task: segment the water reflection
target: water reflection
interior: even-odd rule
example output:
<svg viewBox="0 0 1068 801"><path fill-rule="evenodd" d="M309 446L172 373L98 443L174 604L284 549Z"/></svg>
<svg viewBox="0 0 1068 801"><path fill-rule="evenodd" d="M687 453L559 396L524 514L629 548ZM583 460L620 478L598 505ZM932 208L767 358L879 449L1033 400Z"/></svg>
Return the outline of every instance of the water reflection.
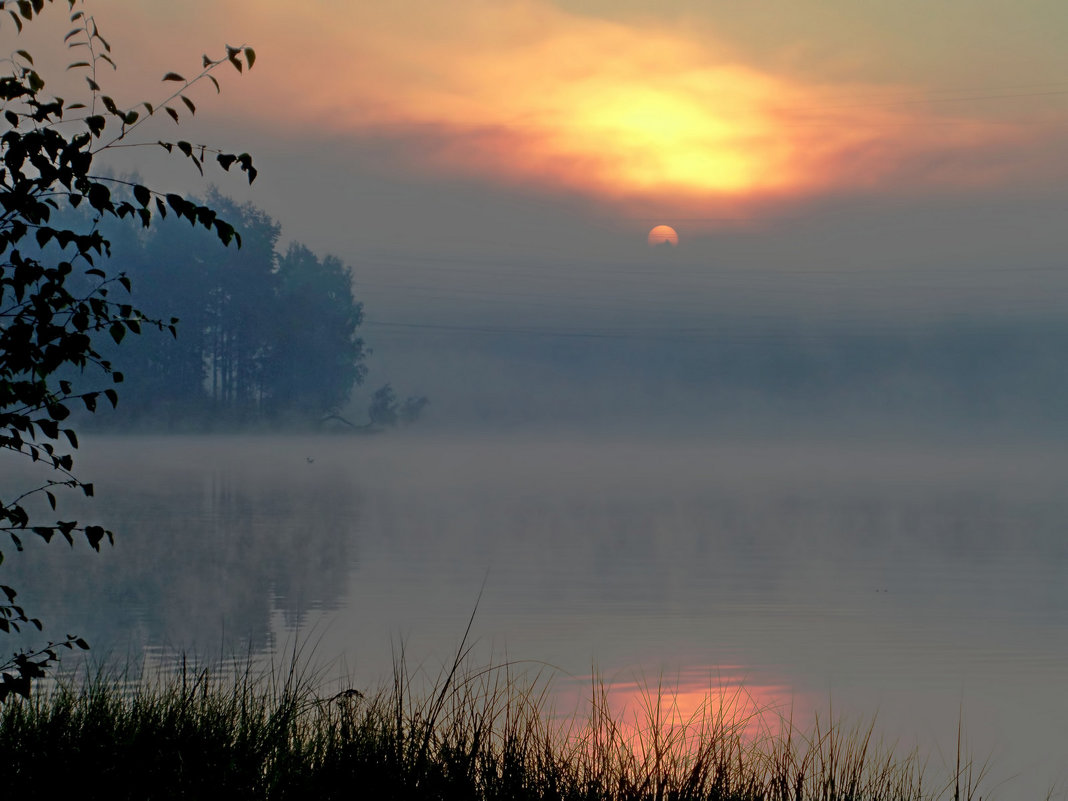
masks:
<svg viewBox="0 0 1068 801"><path fill-rule="evenodd" d="M654 738L666 738L686 753L688 744L695 749L701 742L738 740L748 748L765 741L781 739L792 728L794 719L810 721L815 699L797 696L787 684L761 684L755 680L751 670L740 666L719 665L705 668L691 667L673 674L639 675L608 677L598 674L570 678L558 684L554 695L562 719L573 720L589 716L592 710L604 715L618 726L620 736L640 760Z"/></svg>
<svg viewBox="0 0 1068 801"><path fill-rule="evenodd" d="M353 532L359 518L359 493L340 476L329 472L312 472L300 447L295 456L274 442L269 449L258 447L251 441L230 441L220 449L207 440L119 439L88 447L80 470L96 479L97 498L90 503L71 495L60 500L59 516L104 524L116 532L116 546L95 554L79 541L73 549L29 541L26 553L11 562L23 601L43 619L82 633L95 644L137 657L141 650L183 650L218 655L223 651L273 651L280 630L301 629L310 613L337 610L347 590L349 573L358 567Z"/></svg>

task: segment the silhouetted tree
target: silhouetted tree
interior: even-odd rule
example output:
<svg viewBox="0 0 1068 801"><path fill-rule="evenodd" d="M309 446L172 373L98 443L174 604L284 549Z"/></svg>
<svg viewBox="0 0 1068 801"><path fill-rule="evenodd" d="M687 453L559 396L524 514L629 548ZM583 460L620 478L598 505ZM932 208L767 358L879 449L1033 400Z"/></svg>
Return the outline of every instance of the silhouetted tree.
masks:
<svg viewBox="0 0 1068 801"><path fill-rule="evenodd" d="M386 384L374 392L368 410L368 415L371 426L395 426L399 420L398 403L395 393L390 384Z"/></svg>
<svg viewBox="0 0 1068 801"><path fill-rule="evenodd" d="M262 371L271 349L276 323L274 251L281 227L263 211L249 204L240 206L215 194L210 199L211 204L226 211L244 237L241 251L228 251L209 261L206 279L207 301L206 330L203 338L211 399L216 410L238 417L257 413L263 397Z"/></svg>
<svg viewBox="0 0 1068 801"><path fill-rule="evenodd" d="M147 236L133 237L124 232L112 243L118 257L123 258L134 284L134 299L146 310L166 309L183 320L178 344L148 336L122 351L122 363L127 374L130 403L124 403L124 416L146 416L150 421L197 422L199 417L236 421L262 417L314 420L339 409L366 374L364 343L356 332L362 320L362 306L353 296L351 270L334 256L319 258L306 247L294 242L283 256L275 252L280 226L262 210L248 204L241 205L212 191L205 202L227 217L242 236L243 247L239 252L223 251L204 232L192 232L167 219ZM116 347L108 355L119 358Z"/></svg>
<svg viewBox="0 0 1068 801"><path fill-rule="evenodd" d="M399 414L400 422L406 425L416 422L422 413L429 404L429 399L424 396L408 396L400 407Z"/></svg>
<svg viewBox="0 0 1068 801"><path fill-rule="evenodd" d="M97 68L105 63L114 66L109 47L92 17L74 10L78 0L66 0L73 28L64 39L78 59L67 68L84 71L89 91L85 104L44 95L45 83L28 51L18 49L6 62L10 73L0 76L0 106L4 126L0 141L0 448L10 457L45 465L46 475L20 491L5 487L0 502L0 528L19 551L25 536L38 536L47 542L59 537L73 545L76 536L85 538L94 550L113 535L102 527L61 520L45 524L31 517L26 499L42 494L55 511L55 490L68 487L92 496L94 486L75 477L71 450L79 446L75 429L62 426L76 402L94 413L101 396L114 406L118 399L115 388L93 389L93 375L115 385L124 378L102 353L100 341L109 337L117 344L148 326L175 333L175 320L152 319L111 294L130 289L130 278L106 264L111 245L100 228L106 218L138 222L146 228L169 214L211 231L225 244L241 240L231 224L218 217L215 210L181 196L98 174L92 169L95 156L112 148L137 144L132 134L161 111L177 122L196 107L184 92L204 79L219 87L212 72L227 61L240 71L256 59L251 48L226 46L226 55L214 61L205 56L201 71L190 80L172 72L162 78L178 88L160 103L121 104L103 92ZM10 694L29 695L31 682L58 658L57 648L88 647L84 640L70 635L34 650L22 649L0 667L0 702ZM214 151L182 141L161 142L153 138L144 143L189 159L201 173L210 153L225 170L237 163L251 182L257 175L249 156ZM0 583L0 632L17 632L27 625L41 629L41 623L16 603L16 590ZM20 31L53 0L0 1L0 25ZM60 223L59 211L82 208L88 213L62 218L75 224Z"/></svg>
<svg viewBox="0 0 1068 801"><path fill-rule="evenodd" d="M281 334L275 344L266 374L270 403L275 413L290 409L308 409L317 414L338 410L348 399L352 388L363 380L366 373L364 343L355 333L362 320L362 304L354 301L351 271L336 257L328 256L321 260L303 245L294 243L278 261L277 290L280 301L276 323Z"/></svg>
<svg viewBox="0 0 1068 801"><path fill-rule="evenodd" d="M368 415L371 427L395 427L399 424L410 424L416 421L429 403L428 398L421 396L408 396L402 404L398 399L391 385L387 383L374 392L368 410Z"/></svg>

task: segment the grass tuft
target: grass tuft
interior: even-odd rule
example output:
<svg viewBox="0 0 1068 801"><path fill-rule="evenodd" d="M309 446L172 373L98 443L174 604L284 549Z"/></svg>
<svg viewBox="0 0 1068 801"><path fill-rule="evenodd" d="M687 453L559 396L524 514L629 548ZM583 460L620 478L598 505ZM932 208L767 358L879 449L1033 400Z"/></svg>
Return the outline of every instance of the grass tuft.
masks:
<svg viewBox="0 0 1068 801"><path fill-rule="evenodd" d="M319 677L295 668L257 673L251 667L206 669L181 662L174 673L151 681L131 681L128 674L104 672L47 687L31 698L0 706L0 775L6 797L71 795L80 799L160 799L185 798L270 799L332 798L605 801L908 801L977 799L983 773L964 760L928 790L926 765L915 752L901 756L874 743L874 725L852 727L820 720L804 735L787 719L775 730L765 724L754 736L754 720L720 700L681 720L662 686L648 687L634 721L613 713L606 687L595 680L584 713L560 717L552 707L550 683L539 676L528 679L510 664L478 669L458 661L427 689L419 691L400 657L390 685L367 695L349 687L328 693Z"/></svg>

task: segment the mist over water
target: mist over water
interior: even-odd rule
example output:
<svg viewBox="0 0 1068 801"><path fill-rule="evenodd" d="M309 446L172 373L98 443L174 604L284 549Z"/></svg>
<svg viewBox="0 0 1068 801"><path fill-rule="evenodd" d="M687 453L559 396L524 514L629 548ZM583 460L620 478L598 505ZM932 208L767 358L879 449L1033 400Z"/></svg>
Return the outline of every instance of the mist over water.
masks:
<svg viewBox="0 0 1068 801"><path fill-rule="evenodd" d="M117 545L100 553L34 543L12 561L25 605L51 625L87 636L97 655L165 654L181 648L209 657L222 653L279 653L298 639L307 643L315 662L367 689L386 681L401 649L409 664L432 674L453 655L484 583L472 631L479 658L512 661L553 674L564 702L583 696L593 670L623 692L658 677L692 695L699 688L748 686L762 701L792 713L803 729L815 712L859 718L878 714L877 730L899 742L952 752L960 710L975 756L993 756L996 776L1021 775L1002 796L1045 795L1067 747L1062 721L1068 718L1068 622L1065 457L1058 446L1027 441L893 441L886 438L627 433L421 434L417 431L379 436L92 437L83 445L79 470L96 483L97 499L61 511L115 528Z"/></svg>

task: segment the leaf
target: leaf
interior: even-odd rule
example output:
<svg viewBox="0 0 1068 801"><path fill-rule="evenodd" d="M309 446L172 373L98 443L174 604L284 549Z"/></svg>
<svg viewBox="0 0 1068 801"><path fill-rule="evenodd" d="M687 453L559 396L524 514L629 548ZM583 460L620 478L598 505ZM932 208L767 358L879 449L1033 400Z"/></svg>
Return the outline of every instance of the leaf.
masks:
<svg viewBox="0 0 1068 801"><path fill-rule="evenodd" d="M240 74L243 70L243 65L238 56L241 52L240 48L234 48L227 45L226 48L227 54L227 58L238 71Z"/></svg>
<svg viewBox="0 0 1068 801"><path fill-rule="evenodd" d="M175 123L179 123L179 116L177 112L171 107L165 107L165 111L171 116Z"/></svg>
<svg viewBox="0 0 1068 801"><path fill-rule="evenodd" d="M77 68L86 67L86 68L91 67L91 63L83 61L81 62L75 62L68 65L66 69L69 70Z"/></svg>
<svg viewBox="0 0 1068 801"><path fill-rule="evenodd" d="M195 114L196 108L192 101L189 100L185 95L181 95L180 99L186 106L192 114Z"/></svg>
<svg viewBox="0 0 1068 801"><path fill-rule="evenodd" d="M33 65L33 60L31 55L27 50L21 49L16 51L16 54L20 56L30 64Z"/></svg>
<svg viewBox="0 0 1068 801"><path fill-rule="evenodd" d="M149 189L142 185L134 185L133 192L135 198L140 204L143 207L147 207L151 198L151 193Z"/></svg>
<svg viewBox="0 0 1068 801"><path fill-rule="evenodd" d="M56 500L54 495L51 491L46 491L45 494L49 502L50 506L53 511L56 509Z"/></svg>
<svg viewBox="0 0 1068 801"><path fill-rule="evenodd" d="M221 93L221 89L218 80L214 76L210 75L207 76L214 86L217 92L217 94Z"/></svg>
<svg viewBox="0 0 1068 801"><path fill-rule="evenodd" d="M54 420L62 420L67 418L70 413L69 409L64 405L59 403L54 403L46 406L47 413Z"/></svg>
<svg viewBox="0 0 1068 801"><path fill-rule="evenodd" d="M126 333L126 328L120 323L116 322L111 324L109 328L109 333L116 344L120 344ZM88 396L86 405L88 406ZM90 409L92 412L94 409Z"/></svg>
<svg viewBox="0 0 1068 801"><path fill-rule="evenodd" d="M214 224L218 238L225 245L229 245L230 242L236 234L233 226L225 222L217 219Z"/></svg>
<svg viewBox="0 0 1068 801"><path fill-rule="evenodd" d="M94 183L89 186L87 194L90 205L99 211L105 211L111 206L110 195L110 190L102 184L98 183Z"/></svg>
<svg viewBox="0 0 1068 801"><path fill-rule="evenodd" d="M250 186L257 177L258 172L252 163L252 159L250 155L246 153L242 153L237 158L241 166L241 169L247 173Z"/></svg>
<svg viewBox="0 0 1068 801"><path fill-rule="evenodd" d="M100 543L104 536L105 532L102 526L91 525L85 527L85 535L91 547L96 551L100 551Z"/></svg>
<svg viewBox="0 0 1068 801"><path fill-rule="evenodd" d="M100 115L93 115L86 118L85 121L86 125L94 136L100 137L106 125L106 120L104 116Z"/></svg>
<svg viewBox="0 0 1068 801"><path fill-rule="evenodd" d="M206 207L199 207L196 212L197 220L204 228L211 228L217 215L215 211L205 206Z"/></svg>
<svg viewBox="0 0 1068 801"><path fill-rule="evenodd" d="M245 47L244 52L245 56L249 69L251 69L255 63L256 57L255 51L250 47Z"/></svg>
<svg viewBox="0 0 1068 801"><path fill-rule="evenodd" d="M86 80L91 90L95 92L100 92L101 88L93 79L87 76Z"/></svg>
<svg viewBox="0 0 1068 801"><path fill-rule="evenodd" d="M186 80L184 77L174 72L168 72L162 79L162 81L170 81L185 82Z"/></svg>
<svg viewBox="0 0 1068 801"><path fill-rule="evenodd" d="M82 638L77 638L73 640L74 644L79 648L83 650L89 650L90 648L89 644Z"/></svg>

